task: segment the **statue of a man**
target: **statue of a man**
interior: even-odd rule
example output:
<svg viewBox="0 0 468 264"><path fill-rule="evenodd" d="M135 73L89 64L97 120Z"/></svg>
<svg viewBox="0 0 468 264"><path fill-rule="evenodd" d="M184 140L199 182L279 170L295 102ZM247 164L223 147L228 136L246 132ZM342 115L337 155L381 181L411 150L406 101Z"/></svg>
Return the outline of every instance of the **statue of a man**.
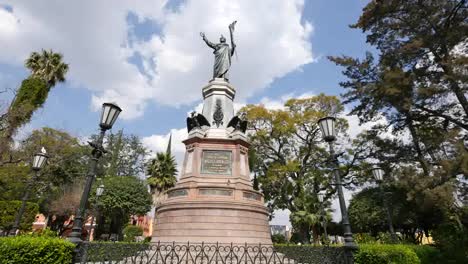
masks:
<svg viewBox="0 0 468 264"><path fill-rule="evenodd" d="M234 27L237 21L235 21L229 25L230 34L231 42L231 48L226 42L226 38L221 35L220 39L220 43L216 44L209 41L203 32L199 33L207 45L213 49L214 49L215 58L213 74L213 78L223 78L228 80L228 73L231 63L231 58L235 52L236 46L234 42L233 35Z"/></svg>

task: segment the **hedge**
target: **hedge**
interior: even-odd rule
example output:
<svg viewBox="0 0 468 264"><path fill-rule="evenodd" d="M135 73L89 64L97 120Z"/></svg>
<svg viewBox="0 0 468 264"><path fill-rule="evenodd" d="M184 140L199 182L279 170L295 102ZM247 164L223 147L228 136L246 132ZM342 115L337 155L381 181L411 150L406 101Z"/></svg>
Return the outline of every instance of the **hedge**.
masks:
<svg viewBox="0 0 468 264"><path fill-rule="evenodd" d="M384 264L388 263L395 264L422 264L416 253L410 247L403 245L374 244L359 244L359 250L355 253L354 258L356 264Z"/></svg>
<svg viewBox="0 0 468 264"><path fill-rule="evenodd" d="M0 238L0 263L19 264L19 263L38 264L50 263L51 264L61 264L72 263L73 250L75 245L63 239L46 237L37 237L19 236L17 237L8 237Z"/></svg>
<svg viewBox="0 0 468 264"><path fill-rule="evenodd" d="M441 253L437 248L426 245L422 246L416 245L407 245L399 244L395 245L389 244L379 244L359 244L359 249L354 254L354 259L356 264L384 264L388 263L395 264L422 264L443 263L441 257ZM300 246L292 244L277 244L274 249L282 253L287 257L303 263L322 263L326 260L333 263L343 259L342 246L335 245L328 247L305 245Z"/></svg>
<svg viewBox="0 0 468 264"><path fill-rule="evenodd" d="M421 264L442 263L443 263L441 251L440 250L433 246L425 245L406 245L406 247L407 247L414 251L420 260Z"/></svg>
<svg viewBox="0 0 468 264"><path fill-rule="evenodd" d="M17 214L21 206L22 202L14 200L12 201L0 201L0 228L4 231L9 231L12 227L14 223ZM31 230L35 217L39 211L39 206L35 203L27 202L26 205L25 211L22 218L20 225L20 230L24 230L28 231Z"/></svg>

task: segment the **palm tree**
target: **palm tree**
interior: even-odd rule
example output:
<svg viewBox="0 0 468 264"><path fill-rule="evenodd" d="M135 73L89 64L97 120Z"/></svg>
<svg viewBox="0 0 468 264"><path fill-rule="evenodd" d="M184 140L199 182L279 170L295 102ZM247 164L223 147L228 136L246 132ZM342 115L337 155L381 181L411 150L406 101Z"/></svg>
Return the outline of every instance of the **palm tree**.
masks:
<svg viewBox="0 0 468 264"><path fill-rule="evenodd" d="M293 225L300 227L300 232L308 232L302 234L302 239L304 243L308 243L309 237L308 231L313 230L314 235L313 238L315 244L316 242L317 232L316 227L320 222L320 215L309 211L302 210L295 212L291 213L290 218Z"/></svg>
<svg viewBox="0 0 468 264"><path fill-rule="evenodd" d="M66 73L68 72L68 64L61 61L63 57L60 53L56 53L51 50L42 50L41 54L37 52L32 52L30 56L25 62L25 67L31 70L31 75L23 81L9 107L6 116L1 120L0 141L0 161L9 148L14 135L19 128L30 120L34 112L44 104L51 88L59 82L64 82Z"/></svg>
<svg viewBox="0 0 468 264"><path fill-rule="evenodd" d="M160 152L156 154L156 157L151 160L148 166L147 171L148 176L147 181L151 189L152 193L159 193L164 191L175 186L177 180L176 177L177 172L175 158L169 153Z"/></svg>
<svg viewBox="0 0 468 264"><path fill-rule="evenodd" d="M41 54L37 52L32 52L29 58L25 62L26 67L31 70L31 76L42 79L47 83L49 88L55 86L57 82L65 82L65 75L68 71L68 64L62 62L63 57L62 54L53 52L52 50L42 50Z"/></svg>

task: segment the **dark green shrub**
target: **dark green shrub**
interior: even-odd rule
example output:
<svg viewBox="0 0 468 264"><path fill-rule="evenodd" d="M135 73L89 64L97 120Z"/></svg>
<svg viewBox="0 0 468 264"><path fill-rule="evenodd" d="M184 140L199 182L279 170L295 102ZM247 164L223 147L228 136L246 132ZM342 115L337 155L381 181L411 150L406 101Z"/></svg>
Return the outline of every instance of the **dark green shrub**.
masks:
<svg viewBox="0 0 468 264"><path fill-rule="evenodd" d="M403 245L397 245L375 244L359 244L359 250L355 253L354 258L356 264L417 264L421 263L417 255L410 247Z"/></svg>
<svg viewBox="0 0 468 264"><path fill-rule="evenodd" d="M376 242L376 238L371 235L372 234L366 233L357 233L352 235L356 243L361 244L374 243Z"/></svg>
<svg viewBox="0 0 468 264"><path fill-rule="evenodd" d="M133 225L127 225L123 230L124 237L124 241L127 242L134 242L136 237L139 236L141 236L143 234L143 230L141 227Z"/></svg>
<svg viewBox="0 0 468 264"><path fill-rule="evenodd" d="M57 238L37 237L20 236L16 237L10 237L0 238L0 259L1 263L5 263L18 264L22 263L33 264L42 264L46 263L51 264L61 264L72 263L72 255L74 247L74 244L62 239Z"/></svg>
<svg viewBox="0 0 468 264"><path fill-rule="evenodd" d="M149 243L138 243L130 242L132 243L122 242L90 242L85 245L87 253L84 260L82 259L85 263L90 262L92 263L97 262L105 262L109 261L110 264L112 260L113 261L118 262L128 257L140 255L149 248Z"/></svg>
<svg viewBox="0 0 468 264"><path fill-rule="evenodd" d="M17 92L15 100L12 104L10 111L12 114L8 117L10 125L18 127L26 123L31 119L32 115L35 110L43 105L47 98L48 93L50 89L47 85L46 82L39 78L30 77L24 80L21 85Z"/></svg>
<svg viewBox="0 0 468 264"><path fill-rule="evenodd" d="M56 237L58 236L57 232L50 229L50 228L46 228L44 229L40 229L35 231L30 235L33 237Z"/></svg>
<svg viewBox="0 0 468 264"><path fill-rule="evenodd" d="M287 243L287 241L284 235L280 234L275 234L271 236L272 242L275 244L283 244Z"/></svg>
<svg viewBox="0 0 468 264"><path fill-rule="evenodd" d="M442 263L441 252L436 248L432 246L426 245L404 245L414 251L418 257L421 262L421 264Z"/></svg>
<svg viewBox="0 0 468 264"><path fill-rule="evenodd" d="M435 242L437 247L441 250L445 263L450 263L457 264L468 263L468 229L454 223L444 223L435 230L431 234Z"/></svg>
<svg viewBox="0 0 468 264"><path fill-rule="evenodd" d="M17 214L19 210L22 203L21 201L0 201L0 227L3 231L7 231L11 229L14 223ZM20 226L20 230L28 231L32 229L32 225L39 210L39 206L35 203L27 202L25 211L21 220Z"/></svg>
<svg viewBox="0 0 468 264"><path fill-rule="evenodd" d="M289 259L294 260L294 263L308 263L312 264L331 263L342 263L344 254L343 247L336 247L332 246L330 247L307 245L281 244L274 245L274 250L284 255L285 258ZM288 263L288 261L284 261L284 263Z"/></svg>

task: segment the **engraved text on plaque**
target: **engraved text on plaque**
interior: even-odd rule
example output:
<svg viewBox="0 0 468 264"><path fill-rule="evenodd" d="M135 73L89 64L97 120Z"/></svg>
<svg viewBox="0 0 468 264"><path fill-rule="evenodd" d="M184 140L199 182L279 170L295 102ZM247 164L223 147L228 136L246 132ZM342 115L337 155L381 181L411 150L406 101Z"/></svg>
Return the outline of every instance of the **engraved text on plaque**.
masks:
<svg viewBox="0 0 468 264"><path fill-rule="evenodd" d="M231 175L232 161L232 151L210 150L204 150L202 156L201 173L206 174L214 174Z"/></svg>

